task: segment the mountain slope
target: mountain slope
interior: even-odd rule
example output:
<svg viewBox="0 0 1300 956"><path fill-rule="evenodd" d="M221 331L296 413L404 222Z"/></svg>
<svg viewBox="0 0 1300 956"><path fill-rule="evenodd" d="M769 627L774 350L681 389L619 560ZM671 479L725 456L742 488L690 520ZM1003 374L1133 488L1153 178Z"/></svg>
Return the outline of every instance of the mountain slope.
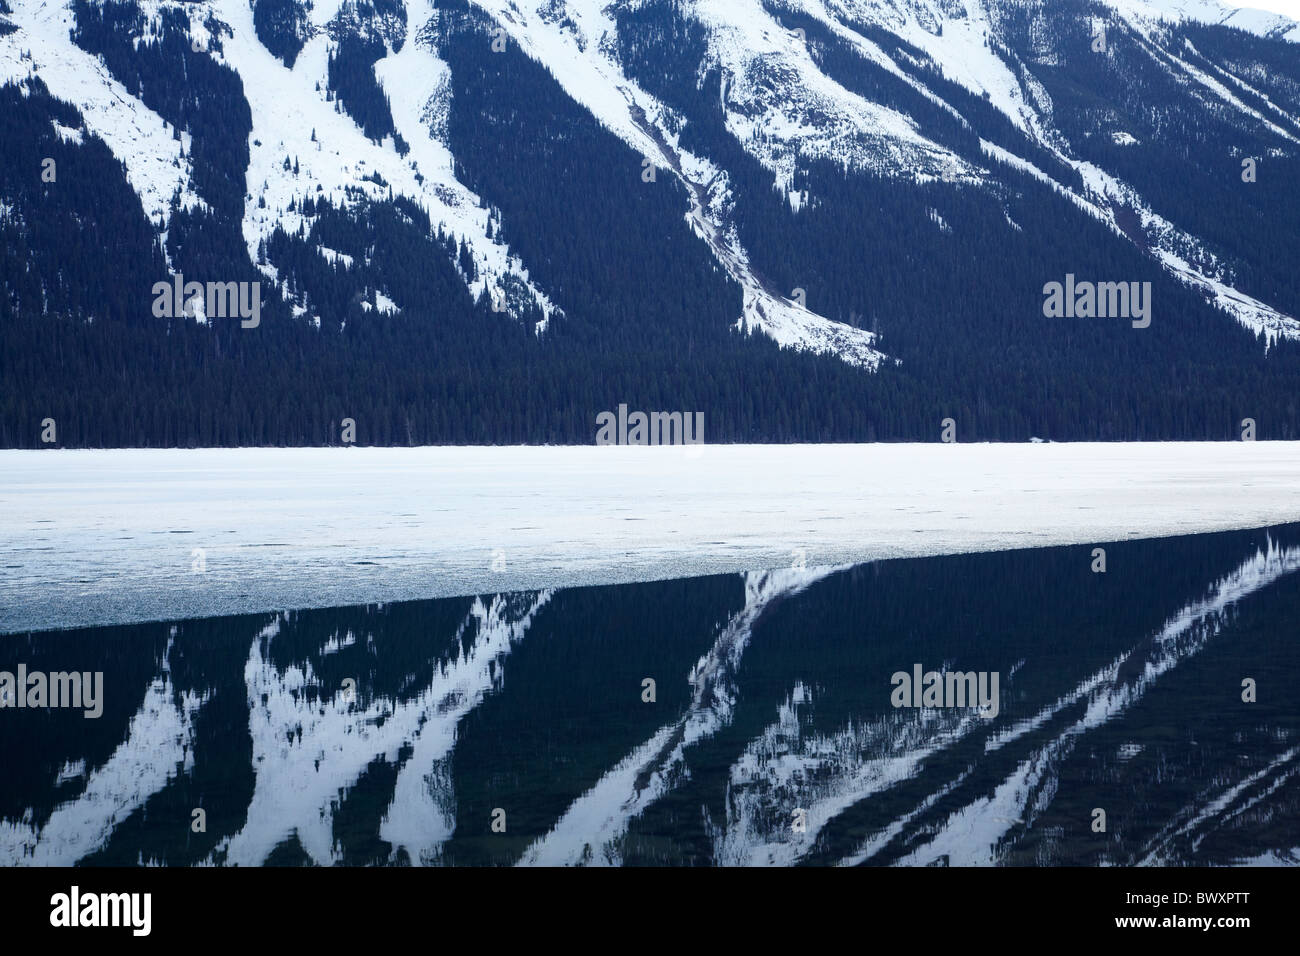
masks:
<svg viewBox="0 0 1300 956"><path fill-rule="evenodd" d="M343 417L368 423L361 441L587 441L602 408L703 408L717 440L934 438L941 418L954 417L964 438L1228 438L1248 416L1270 437L1300 436L1293 387L1300 379L1300 282L1289 253L1300 230L1300 199L1289 185L1300 170L1300 26L1195 0L751 0L347 0L314 4L297 0L73 0L68 4L7 0L0 31L0 88L23 103L25 140L10 135L0 159L0 228L8 242L0 317L4 340L0 444L39 445L40 420L64 421L62 444L336 442ZM1068 277L1150 285L1151 325L1045 318L1045 288ZM159 322L152 286L185 280L260 283L263 323L245 330L201 309ZM140 210L100 209L55 181L32 183L55 143L75 153L100 143L123 168L93 174L131 187ZM64 240L82 222L139 231L142 219L155 237L128 250L101 245L121 281L59 260ZM58 239L33 231L42 211L70 202ZM128 408L108 416L75 395L107 394Z"/></svg>

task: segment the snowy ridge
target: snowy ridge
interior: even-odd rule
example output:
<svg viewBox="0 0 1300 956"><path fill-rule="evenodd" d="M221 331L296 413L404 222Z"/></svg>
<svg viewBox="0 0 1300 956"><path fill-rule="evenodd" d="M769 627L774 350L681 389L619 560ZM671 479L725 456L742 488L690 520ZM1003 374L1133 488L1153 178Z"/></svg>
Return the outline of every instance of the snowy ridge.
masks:
<svg viewBox="0 0 1300 956"><path fill-rule="evenodd" d="M927 174L953 178L969 172L965 163L948 150L922 136L910 117L866 100L841 86L817 68L804 44L757 5L749 7L724 0L695 0L690 9L709 29L710 63L722 69L725 80L723 94L728 129L786 183L802 160L829 157L854 167L907 176Z"/></svg>
<svg viewBox="0 0 1300 956"><path fill-rule="evenodd" d="M898 0L884 5L866 0L793 0L789 5L830 24L838 23L843 35L857 36L859 44L876 49L876 61L885 60L897 70L897 64L855 30L855 26L872 25L882 27L923 52L941 69L944 75L977 95L984 96L1019 128L1039 140L1043 135L1037 104L1026 99L1018 78L989 44L998 37L992 14L999 0L970 0L964 3L953 3L948 0Z"/></svg>
<svg viewBox="0 0 1300 956"><path fill-rule="evenodd" d="M1280 336L1300 339L1300 321L1231 287L1216 256L1207 251L1195 237L1181 230L1152 210L1138 191L1094 164L1071 158L1058 151L1058 156L1082 174L1087 191L1082 194L1059 183L1033 164L992 143L981 141L982 149L989 157L1027 172L1108 226L1116 235L1133 239L1120 225L1116 216L1117 207L1137 213L1142 239L1151 252L1170 272L1187 285L1200 289L1222 310L1253 332L1262 333L1269 342Z"/></svg>
<svg viewBox="0 0 1300 956"><path fill-rule="evenodd" d="M1215 257L1196 238L1154 212L1138 191L1109 172L1073 156L1064 137L1052 125L1050 99L1024 63L1016 73L987 44L998 32L992 14L1003 0L976 0L956 5L938 0L898 0L890 5L863 0L791 0L787 5L812 15L846 38L857 37L856 45L876 63L899 69L878 47L852 29L854 24L871 23L884 27L925 52L948 77L997 106L1028 137L1080 172L1090 193L1080 195L1023 158L987 141L981 142L986 155L1030 173L1129 240L1138 241L1118 225L1116 206L1136 212L1140 220L1143 242L1169 272L1185 284L1200 290L1222 311L1269 341L1279 336L1300 339L1300 321L1234 288ZM1188 19L1248 28L1234 14L1260 11L1237 11L1199 0L1157 3L1146 0L1121 0L1117 5L1145 39L1142 49L1166 70L1177 72L1282 139L1295 144L1297 137L1235 96L1228 84L1256 93L1248 84L1211 63L1223 81L1151 41L1152 22ZM1300 26L1293 23L1290 39L1300 42ZM1271 102L1270 107L1287 119L1295 119ZM1200 54L1192 47L1187 53L1196 59ZM1273 37L1273 31L1251 29Z"/></svg>
<svg viewBox="0 0 1300 956"><path fill-rule="evenodd" d="M1264 37L1300 43L1300 24L1290 17L1262 10L1229 6L1210 0L1101 0L1107 5L1113 8L1138 29L1147 29L1162 22L1180 22L1188 20L1231 27Z"/></svg>
<svg viewBox="0 0 1300 956"><path fill-rule="evenodd" d="M546 67L571 97L639 153L676 175L693 199L686 216L697 235L704 239L729 276L742 287L744 306L736 328L764 333L783 346L837 355L855 365L874 370L885 357L874 346L875 334L824 317L793 303L784 292L768 288L750 267L748 256L727 219L729 200L725 172L682 148L666 122L672 111L626 76L608 48L617 28L601 0L568 0L562 8L577 30L554 16L552 3L537 0L529 10L511 0L473 0L473 4L492 16L525 53ZM956 156L919 136L909 119L869 104L820 75L804 50L767 15L719 3L716 26L731 39L717 49L727 67L743 74L751 68L736 24L721 14L743 22L769 54L764 62L797 60L797 72L785 76L822 78L813 85L818 107L838 110L839 123L818 143L795 115L801 108L787 103L782 114L775 99L764 107L765 135L787 145L775 151L760 149L748 133L758 131L760 120L728 112L728 125L746 147L771 168L778 183L793 173L795 153L790 141L797 138L810 157L830 148L864 136L890 156L889 169L901 174L910 161L952 176L969 169ZM874 149L850 153L865 163L877 154ZM761 29L748 23L761 18Z"/></svg>
<svg viewBox="0 0 1300 956"><path fill-rule="evenodd" d="M1269 338L1300 337L1300 320L1238 290L1226 265L1201 240L1154 212L1142 194L1113 173L1079 159L1053 120L1051 98L1033 70L1055 62L1058 49L1038 0L782 0L774 6L805 15L970 128L972 123L915 68L932 68L997 109L1031 142L1079 172L1087 185L1081 194L1015 153L1015 144L983 146L988 165L965 159L926 137L913 117L854 93L819 68L799 31L787 31L760 0L683 0L682 13L702 26L706 50L696 73L719 72L725 129L788 190L796 174L818 158L916 183L945 182L998 190L996 161L1024 169L1132 242L1242 325ZM475 296L486 293L516 316L533 303L540 311L539 334L559 308L531 278L528 264L504 244L484 200L458 180L444 133L452 83L429 30L438 15L430 0L406 2L404 16L365 18L339 0L303 6L302 49L290 69L259 40L248 0L138 0L147 25L163 10L183 11L198 47L239 74L253 120L241 231L252 263L276 228L292 235L311 226L301 203L311 197L341 205L404 196L428 211L432 222L468 247L478 278L465 280ZM684 184L691 199L682 216L743 294L736 329L767 336L784 347L831 354L867 370L888 362L874 333L826 318L759 274L736 232L729 172L680 145L682 118L627 76L619 60L616 12L640 10L643 0L469 0L509 42L550 72L570 98L638 153ZM165 235L170 199L178 193L185 207L202 204L193 186L187 142L67 38L75 19L66 0L14 0L16 32L0 38L0 83L40 75L55 96L80 107L87 132L102 138L123 162L147 215ZM1178 83L1230 121L1273 138L1289 153L1300 144L1295 115L1188 43L1174 47L1170 27L1187 20L1238 27L1260 36L1300 42L1300 25L1284 17L1224 7L1213 0L1107 0L1127 41ZM383 41L387 50L373 68L408 154L400 155L392 138L373 143L329 95L326 62L338 37L352 33ZM1033 51L1012 52L1002 38L1010 13L1026 13L1045 25ZM375 297L380 312L395 312L409 306L381 288ZM319 255L345 268L362 265L321 246ZM1137 142L1128 130L1106 133L1119 145ZM882 30L920 53L882 43ZM273 265L258 265L289 296ZM220 44L207 33L210 18L219 24ZM310 316L311 302L295 301L296 313ZM791 194L795 210L816 197ZM58 130L74 140L81 130Z"/></svg>
<svg viewBox="0 0 1300 956"><path fill-rule="evenodd" d="M161 230L165 230L170 218L172 196L179 194L182 208L206 207L194 191L187 136L176 139L174 128L125 89L99 60L74 44L68 35L76 21L69 4L46 0L12 0L10 20L19 30L0 36L0 85L39 77L54 97L75 105L82 114L86 131L104 141L116 157L126 165L128 181L139 196L145 215ZM65 139L79 137L80 131L56 129Z"/></svg>
<svg viewBox="0 0 1300 956"><path fill-rule="evenodd" d="M1269 118L1246 104L1221 82L1217 79L1166 49L1161 50L1159 54L1148 46L1147 51L1158 62L1162 56L1175 66L1187 77L1203 86L1223 101L1266 127L1276 135L1293 143L1300 142L1291 132L1279 126ZM1184 41L1185 50L1192 56L1199 57L1199 51L1188 41ZM1279 107L1272 107L1281 112Z"/></svg>
<svg viewBox="0 0 1300 956"><path fill-rule="evenodd" d="M310 197L345 205L357 194L379 202L394 194L409 197L427 210L433 223L470 247L479 275L470 292L496 294L508 276L512 290L523 288L548 319L559 310L531 281L525 265L502 244L487 237L489 212L478 197L454 178L450 153L432 138L417 114L404 109L417 88L412 80L423 75L433 83L446 68L425 44L417 56L389 56L405 81L391 89L396 123L413 150L405 160L396 153L391 139L380 145L368 140L348 115L337 111L325 98L329 36L322 28L309 40L291 71L271 55L256 36L250 4L237 0L185 3L172 0L138 0L147 22L141 37L150 37L152 20L164 9L181 10L188 18L194 43L238 73L253 117L242 230L251 262L258 264L258 247L278 226L291 234L312 224L301 213L301 201ZM80 108L88 131L101 138L126 165L128 179L139 195L146 214L165 233L172 195L179 194L183 208L205 205L193 186L187 134L176 140L172 127L114 79L104 64L68 39L76 20L68 0L13 0L15 33L0 37L0 83L38 75L53 95ZM225 28L218 52L205 24L211 16ZM282 168L286 156L300 161L298 170ZM504 311L517 313L519 304L506 297ZM275 281L277 270L262 263L262 272Z"/></svg>
<svg viewBox="0 0 1300 956"><path fill-rule="evenodd" d="M1125 208L1138 214L1142 236L1154 256L1173 274L1187 285L1200 289L1223 311L1254 332L1263 334L1269 342L1280 336L1300 339L1300 319L1286 314L1232 287L1217 258L1205 248L1201 242L1154 212L1137 191L1092 163L1075 160L1071 163L1079 170L1092 193L1087 202L1094 214L1119 233L1124 234L1116 219L1115 208Z"/></svg>
<svg viewBox="0 0 1300 956"><path fill-rule="evenodd" d="M337 112L325 98L329 37L321 31L306 43L291 70L274 57L257 38L249 5L241 0L213 0L204 4L181 4L190 17L192 31L212 14L233 32L222 40L223 51L210 54L235 69L242 80L253 118L243 232L251 260L257 262L258 247L278 226L291 233L310 225L301 214L300 203L306 197L325 198L342 205L350 192L358 192L377 202L388 198L389 188L427 208L432 221L469 245L482 278L472 291L497 288L508 275L522 283L548 318L556 311L553 303L533 285L521 261L500 244L487 238L488 213L476 195L453 177L450 153L433 140L413 107L421 90L427 101L445 67L424 44L407 43L400 54L391 54L375 68L381 80L400 71L402 84L388 83L396 124L412 149L407 158L400 157L390 141L375 145L346 113ZM285 156L298 160L298 171L282 168ZM427 2L410 4L416 10L428 10ZM377 172L388 185L384 187L372 180ZM261 208L254 196L264 198L267 207Z"/></svg>

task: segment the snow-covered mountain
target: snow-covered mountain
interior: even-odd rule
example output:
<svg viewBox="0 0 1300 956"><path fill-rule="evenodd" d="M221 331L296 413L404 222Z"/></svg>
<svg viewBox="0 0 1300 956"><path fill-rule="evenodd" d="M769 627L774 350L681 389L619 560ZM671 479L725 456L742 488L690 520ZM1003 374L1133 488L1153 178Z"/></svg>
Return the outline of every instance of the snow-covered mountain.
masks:
<svg viewBox="0 0 1300 956"><path fill-rule="evenodd" d="M655 319L624 307L682 297L683 323L725 312L731 329L870 371L918 364L907 335L949 337L912 319L989 298L944 263L946 236L1006 287L1003 298L1030 322L1057 268L1033 270L1015 248L1057 246L1063 270L1121 282L1153 277L1173 309L1276 340L1300 339L1300 281L1277 247L1293 241L1300 214L1291 184L1300 142L1300 25L1279 16L1197 0L199 0L0 0L0 83L40 113L0 158L32 181L28 158L51 136L68 149L101 140L120 167L155 238L147 275L261 282L265 308L320 328L451 308L447 296L411 278L419 262L460 284L477 328L514 321L543 339L566 323L587 323L608 343ZM31 226L40 198L0 194L0 227L33 248L3 282L15 312L70 312L87 321L115 317L92 280L55 272L59 256ZM632 236L603 208L566 222L559 178L644 227L651 238ZM811 231L835 251L860 246L866 282L808 240ZM947 274L960 291L924 291L929 267ZM600 261L601 256L642 257L645 276ZM881 205L870 189L912 203L918 218ZM605 222L627 242L609 246L591 224ZM90 213L111 234L120 211ZM848 208L857 199L880 218L866 222ZM153 299L136 288L128 300L145 312ZM84 223L86 209L71 208L68 222ZM1205 204L1242 203L1216 215ZM1181 333L1210 345L1200 328Z"/></svg>

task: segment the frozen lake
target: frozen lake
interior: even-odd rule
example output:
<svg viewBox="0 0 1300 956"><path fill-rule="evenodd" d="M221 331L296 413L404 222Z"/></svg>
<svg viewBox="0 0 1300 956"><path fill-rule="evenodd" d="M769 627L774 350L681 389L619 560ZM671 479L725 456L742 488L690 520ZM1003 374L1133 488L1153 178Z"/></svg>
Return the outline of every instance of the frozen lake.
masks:
<svg viewBox="0 0 1300 956"><path fill-rule="evenodd" d="M0 633L582 585L613 584L782 567L841 565L880 559L1115 541L1300 522L1300 442L1120 444L733 445L680 447L469 447L411 448L0 451Z"/></svg>

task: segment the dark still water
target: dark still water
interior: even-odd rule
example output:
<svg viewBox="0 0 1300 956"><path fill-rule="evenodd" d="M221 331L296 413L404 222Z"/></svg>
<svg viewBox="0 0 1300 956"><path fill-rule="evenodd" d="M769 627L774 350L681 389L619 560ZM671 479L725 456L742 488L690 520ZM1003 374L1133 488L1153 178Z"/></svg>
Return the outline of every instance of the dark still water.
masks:
<svg viewBox="0 0 1300 956"><path fill-rule="evenodd" d="M914 865L1295 864L1300 853L1300 526L1262 530L1105 545L1106 572L1096 573L1092 546L871 563L847 569L790 569L754 574L0 637L0 694L13 687L0 714L0 864L347 864ZM89 673L80 703L64 683L55 709L53 673Z"/></svg>

